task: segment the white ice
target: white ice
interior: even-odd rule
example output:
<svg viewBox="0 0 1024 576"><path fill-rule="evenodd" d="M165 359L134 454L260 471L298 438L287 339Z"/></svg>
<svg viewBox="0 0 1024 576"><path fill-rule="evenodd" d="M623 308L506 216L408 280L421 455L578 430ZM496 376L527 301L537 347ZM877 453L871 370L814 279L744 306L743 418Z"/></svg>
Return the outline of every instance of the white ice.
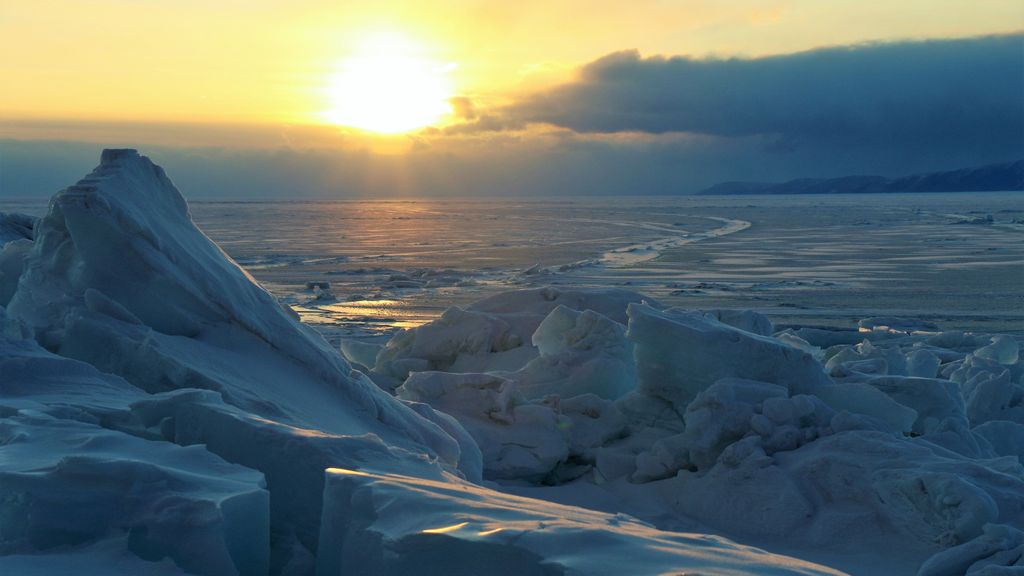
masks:
<svg viewBox="0 0 1024 576"><path fill-rule="evenodd" d="M410 373L398 393L449 411L463 422L484 453L484 475L522 494L630 513L665 526L693 526L818 560L857 574L900 574L933 568L956 550L992 549L992 534L1013 534L1024 525L1024 473L1017 444L1023 431L1021 369L1013 337L946 332L908 318L884 323L885 328L846 335L829 331L785 330L772 337L772 324L751 312L666 310L635 302L620 303L627 325L604 329L587 351L633 349L635 388L608 395L605 374L575 379L550 366L551 384L530 394L530 370L511 370L501 354L478 354L470 374L451 369ZM525 329L535 326L532 366L587 340L588 327L623 315L606 308L581 325L588 313L557 306L541 322L519 327L520 348L526 347ZM450 316L438 322L466 342L485 336L488 324L452 322ZM507 311L528 297L521 291L488 299L488 309ZM985 556L986 563L1012 565L1016 558L1009 552ZM592 432L579 439L579 414L588 414ZM405 334L427 335L438 329L429 324ZM457 355L461 349L453 347L438 356ZM629 357L609 355L628 365ZM589 374L583 362L577 374Z"/></svg>

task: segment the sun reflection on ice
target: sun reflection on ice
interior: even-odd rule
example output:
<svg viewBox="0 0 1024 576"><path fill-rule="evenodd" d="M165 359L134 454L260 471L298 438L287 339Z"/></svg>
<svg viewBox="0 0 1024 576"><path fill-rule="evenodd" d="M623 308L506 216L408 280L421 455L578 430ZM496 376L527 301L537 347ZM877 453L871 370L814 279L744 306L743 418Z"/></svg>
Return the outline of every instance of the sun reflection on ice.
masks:
<svg viewBox="0 0 1024 576"><path fill-rule="evenodd" d="M429 321L430 317L421 313L411 312L406 302L396 299L369 299L313 305L293 305L292 308L299 314L301 322L308 324L336 324L340 318L380 324L385 324L390 327L403 329L417 327Z"/></svg>
<svg viewBox="0 0 1024 576"><path fill-rule="evenodd" d="M463 522L449 526L422 530L421 533L428 534L443 534L456 531L468 525L470 522Z"/></svg>

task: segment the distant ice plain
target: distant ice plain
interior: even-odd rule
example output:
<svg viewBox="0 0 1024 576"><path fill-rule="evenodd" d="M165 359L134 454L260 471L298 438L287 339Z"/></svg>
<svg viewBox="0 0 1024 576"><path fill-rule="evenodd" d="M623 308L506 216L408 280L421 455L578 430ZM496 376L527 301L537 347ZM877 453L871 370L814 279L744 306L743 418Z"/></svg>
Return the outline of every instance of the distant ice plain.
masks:
<svg viewBox="0 0 1024 576"><path fill-rule="evenodd" d="M860 318L883 315L928 319L947 329L1024 333L1024 193L1007 192L788 196L573 198L558 199L341 201L337 202L190 202L194 221L247 271L334 342L343 337L373 338L434 319L449 305L465 304L504 290L528 286L626 287L652 296L668 304L692 308L753 308L770 316L775 323L853 327ZM43 202L0 201L0 210L43 214ZM318 299L309 282L330 282L330 296Z"/></svg>

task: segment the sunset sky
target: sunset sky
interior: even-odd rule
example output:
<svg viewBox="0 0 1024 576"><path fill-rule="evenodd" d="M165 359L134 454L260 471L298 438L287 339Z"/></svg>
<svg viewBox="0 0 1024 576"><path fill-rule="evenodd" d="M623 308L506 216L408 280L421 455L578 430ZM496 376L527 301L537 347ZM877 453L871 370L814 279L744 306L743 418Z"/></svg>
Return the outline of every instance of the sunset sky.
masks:
<svg viewBox="0 0 1024 576"><path fill-rule="evenodd" d="M136 146L170 166L188 167L182 183L205 196L376 196L421 194L646 193L689 192L721 180L874 173L893 174L1007 160L1024 157L1024 5L1019 0L787 1L388 2L185 0L0 1L0 195L43 195L92 164L103 145Z"/></svg>

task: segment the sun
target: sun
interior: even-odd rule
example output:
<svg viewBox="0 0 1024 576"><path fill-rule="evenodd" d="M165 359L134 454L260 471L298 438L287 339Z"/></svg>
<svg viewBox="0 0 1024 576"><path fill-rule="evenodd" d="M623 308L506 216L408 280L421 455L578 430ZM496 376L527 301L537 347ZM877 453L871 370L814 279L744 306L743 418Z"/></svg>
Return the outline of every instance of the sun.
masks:
<svg viewBox="0 0 1024 576"><path fill-rule="evenodd" d="M340 63L337 71L329 78L326 93L329 108L323 114L326 120L334 124L385 134L403 133L435 124L453 111L449 102L453 95L449 75L455 64L434 62L421 56L427 51L403 35L389 33L375 35L365 40L355 54Z"/></svg>

